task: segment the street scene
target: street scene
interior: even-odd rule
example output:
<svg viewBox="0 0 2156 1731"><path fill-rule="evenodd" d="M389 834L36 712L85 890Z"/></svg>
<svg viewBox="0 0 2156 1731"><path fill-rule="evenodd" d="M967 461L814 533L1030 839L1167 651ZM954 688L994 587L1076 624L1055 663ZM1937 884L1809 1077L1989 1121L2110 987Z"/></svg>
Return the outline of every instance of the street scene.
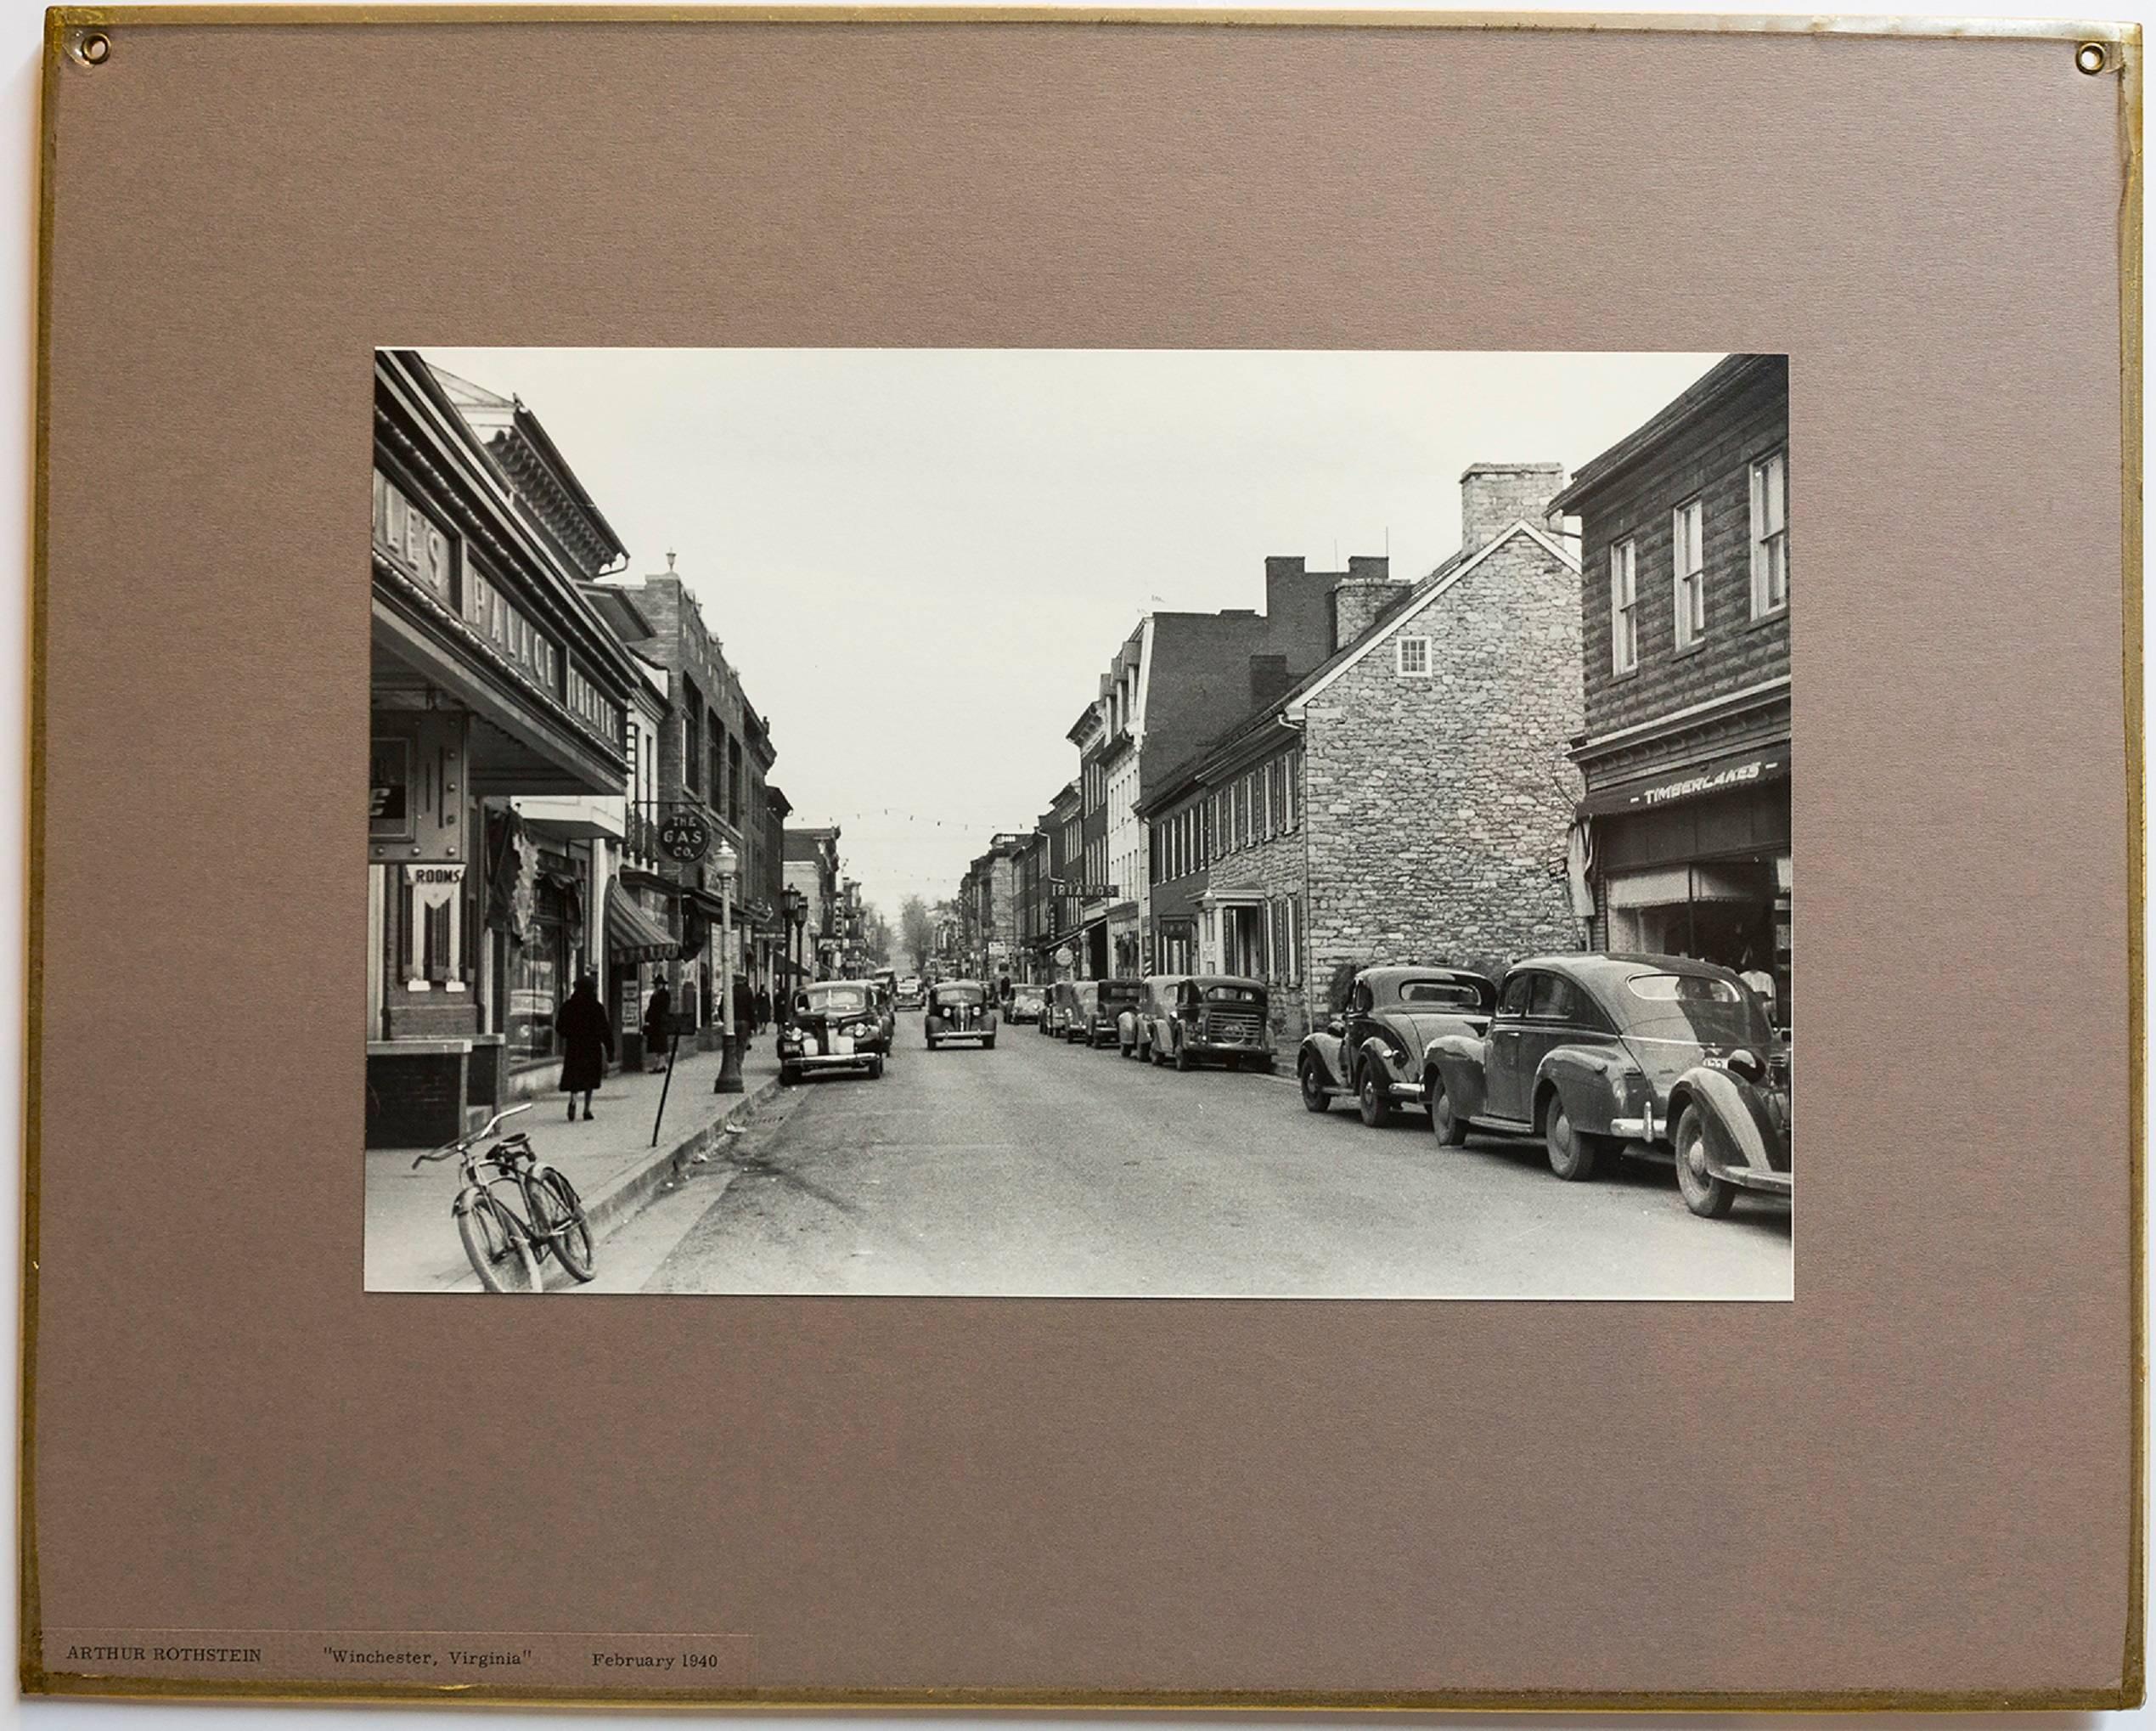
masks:
<svg viewBox="0 0 2156 1731"><path fill-rule="evenodd" d="M381 350L376 357L364 1286L466 1293L1788 1300L1795 1294L1787 375L1783 357Z"/></svg>

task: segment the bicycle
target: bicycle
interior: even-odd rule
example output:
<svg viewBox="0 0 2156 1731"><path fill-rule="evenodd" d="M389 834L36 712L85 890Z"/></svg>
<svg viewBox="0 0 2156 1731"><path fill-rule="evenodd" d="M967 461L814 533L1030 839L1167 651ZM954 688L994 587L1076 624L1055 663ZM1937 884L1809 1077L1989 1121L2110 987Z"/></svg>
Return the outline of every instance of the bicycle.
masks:
<svg viewBox="0 0 2156 1731"><path fill-rule="evenodd" d="M550 1252L577 1283L589 1282L596 1273L594 1241L583 1205L568 1176L538 1159L526 1132L519 1131L497 1139L481 1153L474 1152L506 1118L530 1109L530 1102L500 1111L482 1127L416 1157L413 1167L456 1157L463 1182L453 1205L460 1239L484 1289L493 1293L543 1290L543 1262ZM496 1193L500 1185L514 1186L523 1204L523 1212Z"/></svg>

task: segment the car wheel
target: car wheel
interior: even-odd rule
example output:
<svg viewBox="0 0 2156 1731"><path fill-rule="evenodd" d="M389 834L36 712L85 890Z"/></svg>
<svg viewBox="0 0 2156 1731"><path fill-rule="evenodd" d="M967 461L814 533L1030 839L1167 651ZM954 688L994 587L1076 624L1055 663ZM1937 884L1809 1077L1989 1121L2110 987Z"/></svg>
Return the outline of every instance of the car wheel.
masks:
<svg viewBox="0 0 2156 1731"><path fill-rule="evenodd" d="M798 1086L802 1079L802 1074L798 1067L782 1064L780 1079L782 1086Z"/></svg>
<svg viewBox="0 0 2156 1731"><path fill-rule="evenodd" d="M1467 1137L1466 1125L1456 1113L1441 1077L1433 1070L1426 1085L1432 1129L1441 1146L1452 1148L1464 1146Z"/></svg>
<svg viewBox="0 0 2156 1731"><path fill-rule="evenodd" d="M995 1036L990 1035L982 1042L984 1049L993 1050L996 1043Z"/></svg>
<svg viewBox="0 0 2156 1731"><path fill-rule="evenodd" d="M1579 1131L1571 1122L1561 1098L1552 1100L1548 1110L1545 1138L1549 1163L1554 1174L1562 1181L1579 1181L1592 1178L1597 1163L1601 1138Z"/></svg>
<svg viewBox="0 0 2156 1731"><path fill-rule="evenodd" d="M884 1073L884 1059L879 1056L871 1060L868 1073L870 1080L881 1080Z"/></svg>
<svg viewBox="0 0 2156 1731"><path fill-rule="evenodd" d="M1704 1124L1697 1108L1688 1106L1680 1117L1675 1137L1675 1163L1680 1190L1689 1209L1703 1218L1717 1219L1728 1215L1735 1200L1736 1187L1715 1176L1708 1169Z"/></svg>
<svg viewBox="0 0 2156 1731"><path fill-rule="evenodd" d="M1173 1056L1174 1067L1177 1072L1186 1074L1196 1068L1196 1063L1185 1043L1179 1039L1175 1046Z"/></svg>
<svg viewBox="0 0 2156 1731"><path fill-rule="evenodd" d="M1360 1117L1366 1126L1376 1128L1386 1125L1392 1115L1392 1102L1388 1087L1376 1062L1366 1062L1362 1068L1358 1091Z"/></svg>
<svg viewBox="0 0 2156 1731"><path fill-rule="evenodd" d="M1300 1095L1306 1109L1314 1114L1324 1114L1330 1110L1331 1098L1319 1074L1316 1060L1306 1055L1298 1063L1298 1080Z"/></svg>

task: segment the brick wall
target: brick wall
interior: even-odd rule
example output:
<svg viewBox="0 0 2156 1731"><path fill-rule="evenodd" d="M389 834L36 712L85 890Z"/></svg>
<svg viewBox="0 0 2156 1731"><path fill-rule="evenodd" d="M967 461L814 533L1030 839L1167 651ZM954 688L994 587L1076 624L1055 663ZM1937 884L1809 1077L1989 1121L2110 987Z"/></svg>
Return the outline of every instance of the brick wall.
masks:
<svg viewBox="0 0 2156 1731"><path fill-rule="evenodd" d="M1497 967L1528 954L1579 949L1583 928L1572 915L1563 871L1564 843L1579 784L1565 751L1581 723L1579 576L1526 536L1504 544L1311 702L1305 719L1305 800L1309 880L1306 1001L1315 1003L1337 964L1438 961ZM1401 678L1396 671L1394 641L1403 634L1431 637L1431 677Z"/></svg>
<svg viewBox="0 0 2156 1731"><path fill-rule="evenodd" d="M466 1057L460 1052L369 1054L367 1060L367 1108L363 1144L369 1147L421 1147L436 1146L463 1132Z"/></svg>
<svg viewBox="0 0 2156 1731"><path fill-rule="evenodd" d="M1788 612L1751 620L1750 464L1788 443L1787 385L1785 365L1767 369L1742 392L1706 410L1646 456L1580 501L1584 568L1582 612L1586 727L1592 736L1754 685L1790 671ZM1702 499L1706 631L1697 647L1678 652L1675 632L1672 512L1695 495ZM1610 548L1629 536L1635 539L1639 653L1635 672L1613 674L1609 570ZM1799 506L1793 467L1789 475L1792 589Z"/></svg>

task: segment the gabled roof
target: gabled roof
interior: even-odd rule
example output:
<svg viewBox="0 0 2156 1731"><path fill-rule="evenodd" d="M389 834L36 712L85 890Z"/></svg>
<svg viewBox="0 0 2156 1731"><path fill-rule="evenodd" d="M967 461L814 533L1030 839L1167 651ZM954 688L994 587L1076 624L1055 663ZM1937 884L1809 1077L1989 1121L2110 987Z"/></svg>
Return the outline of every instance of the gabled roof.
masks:
<svg viewBox="0 0 2156 1731"><path fill-rule="evenodd" d="M1582 466L1551 503L1551 510L1573 513L1607 483L1663 444L1688 422L1773 368L1787 369L1787 356L1739 353L1725 358L1639 427Z"/></svg>
<svg viewBox="0 0 2156 1731"><path fill-rule="evenodd" d="M1259 734L1270 730L1283 717L1289 725L1299 723L1303 705L1510 541L1523 534L1573 572L1579 570L1579 560L1570 550L1523 519L1517 520L1472 555L1457 552L1415 584L1402 586L1402 595L1379 614L1364 631L1308 673L1286 692L1191 753L1154 794L1140 803L1141 815L1164 809L1202 781L1205 770Z"/></svg>
<svg viewBox="0 0 2156 1731"><path fill-rule="evenodd" d="M1517 519L1471 555L1456 555L1414 589L1405 603L1382 615L1363 634L1317 669L1275 706L1298 721L1308 703L1403 626L1422 613L1503 546L1523 535L1575 573L1581 568L1577 555L1523 519Z"/></svg>

